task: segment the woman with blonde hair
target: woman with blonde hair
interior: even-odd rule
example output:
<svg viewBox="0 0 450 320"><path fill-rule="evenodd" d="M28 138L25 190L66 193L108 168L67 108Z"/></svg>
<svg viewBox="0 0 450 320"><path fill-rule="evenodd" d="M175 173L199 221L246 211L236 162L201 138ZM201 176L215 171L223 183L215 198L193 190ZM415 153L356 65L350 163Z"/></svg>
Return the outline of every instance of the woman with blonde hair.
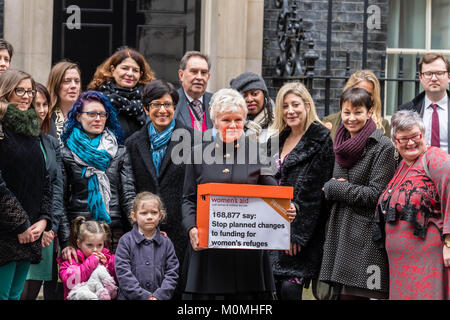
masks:
<svg viewBox="0 0 450 320"><path fill-rule="evenodd" d="M323 185L331 178L334 162L333 143L328 129L324 127L318 118L313 99L304 85L298 82L286 83L278 92L275 105L275 120L272 127L279 139L279 148L277 155L278 171L275 176L280 186L294 186L294 197L292 202L295 206L297 215L291 226L291 248L288 252L276 251L272 252L274 273L278 297L283 300L301 300L303 286L313 279L317 278L321 261L326 219L327 215L324 196L322 189Z"/></svg>
<svg viewBox="0 0 450 320"><path fill-rule="evenodd" d="M118 116L119 121L122 128L125 133L125 139L144 126L148 120L141 101L144 86L155 79L154 74L142 54L133 49L126 47L121 47L98 67L91 82L88 86L88 90L96 90L102 92L111 102Z"/></svg>
<svg viewBox="0 0 450 320"><path fill-rule="evenodd" d="M59 139L61 145L60 135L62 134L64 123L67 118L68 114L81 92L81 72L78 65L75 63L67 61L61 61L53 66L49 75L47 86L50 96L50 104L49 111L51 120L49 134Z"/></svg>
<svg viewBox="0 0 450 320"><path fill-rule="evenodd" d="M389 122L385 119L382 118L381 109L380 84L377 78L373 72L369 70L358 70L350 76L343 90L344 91L351 87L358 88L362 88L366 90L371 94L373 102L373 110L372 119L375 123L377 128L381 130L386 137L390 137L390 131ZM342 113L339 112L327 116L322 119L325 126L330 129L333 141L338 128L342 121L340 114Z"/></svg>
<svg viewBox="0 0 450 320"><path fill-rule="evenodd" d="M41 149L39 137L40 131L40 122L32 106L36 93L36 85L31 76L21 71L9 70L4 72L0 78L0 168L6 188L15 199L9 203L10 209L0 211L0 300L19 300L26 278L31 263L35 264L41 261L41 236L44 231L49 231L52 225L51 216L51 188L47 173L45 159Z"/></svg>

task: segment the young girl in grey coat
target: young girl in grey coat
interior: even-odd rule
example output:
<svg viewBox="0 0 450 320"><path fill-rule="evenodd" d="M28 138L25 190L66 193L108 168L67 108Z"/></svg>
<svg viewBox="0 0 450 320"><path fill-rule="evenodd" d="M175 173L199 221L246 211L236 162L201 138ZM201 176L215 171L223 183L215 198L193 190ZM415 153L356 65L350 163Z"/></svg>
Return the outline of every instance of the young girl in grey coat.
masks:
<svg viewBox="0 0 450 320"><path fill-rule="evenodd" d="M124 235L119 241L116 253L115 268L119 284L118 300L168 300L172 298L178 279L178 273L179 263L171 240L160 233L159 224L166 216L164 205L159 197L149 192L142 192L137 195L134 201L131 216L134 222L133 229Z"/></svg>

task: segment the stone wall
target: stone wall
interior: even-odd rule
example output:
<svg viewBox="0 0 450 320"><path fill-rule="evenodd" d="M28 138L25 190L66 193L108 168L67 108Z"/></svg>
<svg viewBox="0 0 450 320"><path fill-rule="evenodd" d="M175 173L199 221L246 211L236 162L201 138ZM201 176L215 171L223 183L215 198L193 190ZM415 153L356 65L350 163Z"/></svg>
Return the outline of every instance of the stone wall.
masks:
<svg viewBox="0 0 450 320"><path fill-rule="evenodd" d="M4 32L3 33L4 19L4 0L0 0L0 38L3 38Z"/></svg>
<svg viewBox="0 0 450 320"><path fill-rule="evenodd" d="M350 74L362 67L364 0L333 0L331 51L331 76L345 76L346 58L346 50L350 51ZM303 23L308 35L314 39L314 49L320 57L316 62L315 75L326 75L327 32L328 12L328 0L296 0L298 17L303 18ZM267 83L271 95L274 99L278 88L271 78L275 76L275 68L276 60L280 52L276 34L278 16L281 10L276 8L274 0L264 0L264 33L262 73ZM387 0L369 0L369 6L376 5L380 10L381 16L379 28L368 29L367 69L373 70L378 77L381 67L381 55L386 49L389 4ZM325 79L316 79L313 83L312 95L317 107L319 116L323 118L325 111ZM346 80L331 80L330 102L330 114L339 110L339 98ZM302 48L307 49L306 42Z"/></svg>

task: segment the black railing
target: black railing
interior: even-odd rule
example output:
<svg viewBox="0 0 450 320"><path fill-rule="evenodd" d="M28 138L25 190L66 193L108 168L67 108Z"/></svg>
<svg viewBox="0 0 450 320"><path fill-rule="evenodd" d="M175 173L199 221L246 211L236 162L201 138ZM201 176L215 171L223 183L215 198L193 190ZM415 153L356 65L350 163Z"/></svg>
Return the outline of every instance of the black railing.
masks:
<svg viewBox="0 0 450 320"><path fill-rule="evenodd" d="M350 60L350 52L346 51L346 58L345 71L343 76L335 76L331 75L331 46L332 24L332 7L333 1L329 0L328 4L327 43L326 54L325 75L316 75L315 64L319 57L318 53L314 49L314 40L304 28L303 22L302 18L298 16L296 1L292 1L292 5L289 7L289 0L275 0L275 6L281 10L278 18L277 31L278 41L280 49L280 55L276 61L275 74L272 78L275 87L280 87L284 82L291 81L303 81L312 95L314 92L314 80L325 79L325 96L324 103L325 115L330 114L331 92L331 80L342 80L347 81L351 75ZM380 55L380 70L372 70L377 77L380 83L380 93L382 105L382 111L384 115L384 103L386 91L386 84L389 82L397 82L397 105L403 104L403 87L404 83L415 82L415 95L419 94L420 85L418 67L420 56L416 54L416 71L414 79L408 79L404 77L404 57L402 53L398 57L398 70L397 77L393 78L386 77L386 60L387 56L385 52ZM362 68L365 69L367 65L367 24L363 23L364 27L363 36ZM301 49L305 41L308 47L302 54ZM368 0L364 0L365 13L367 10Z"/></svg>

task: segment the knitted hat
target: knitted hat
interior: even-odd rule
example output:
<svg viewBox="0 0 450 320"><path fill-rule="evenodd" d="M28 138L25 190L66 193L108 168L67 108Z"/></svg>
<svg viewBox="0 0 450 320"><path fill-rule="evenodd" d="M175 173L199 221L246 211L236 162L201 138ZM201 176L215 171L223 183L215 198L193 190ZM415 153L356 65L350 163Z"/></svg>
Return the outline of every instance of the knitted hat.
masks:
<svg viewBox="0 0 450 320"><path fill-rule="evenodd" d="M230 87L242 93L251 90L257 90L255 89L262 90L267 97L268 91L265 82L263 78L256 74L251 72L246 72L236 77L230 81Z"/></svg>

